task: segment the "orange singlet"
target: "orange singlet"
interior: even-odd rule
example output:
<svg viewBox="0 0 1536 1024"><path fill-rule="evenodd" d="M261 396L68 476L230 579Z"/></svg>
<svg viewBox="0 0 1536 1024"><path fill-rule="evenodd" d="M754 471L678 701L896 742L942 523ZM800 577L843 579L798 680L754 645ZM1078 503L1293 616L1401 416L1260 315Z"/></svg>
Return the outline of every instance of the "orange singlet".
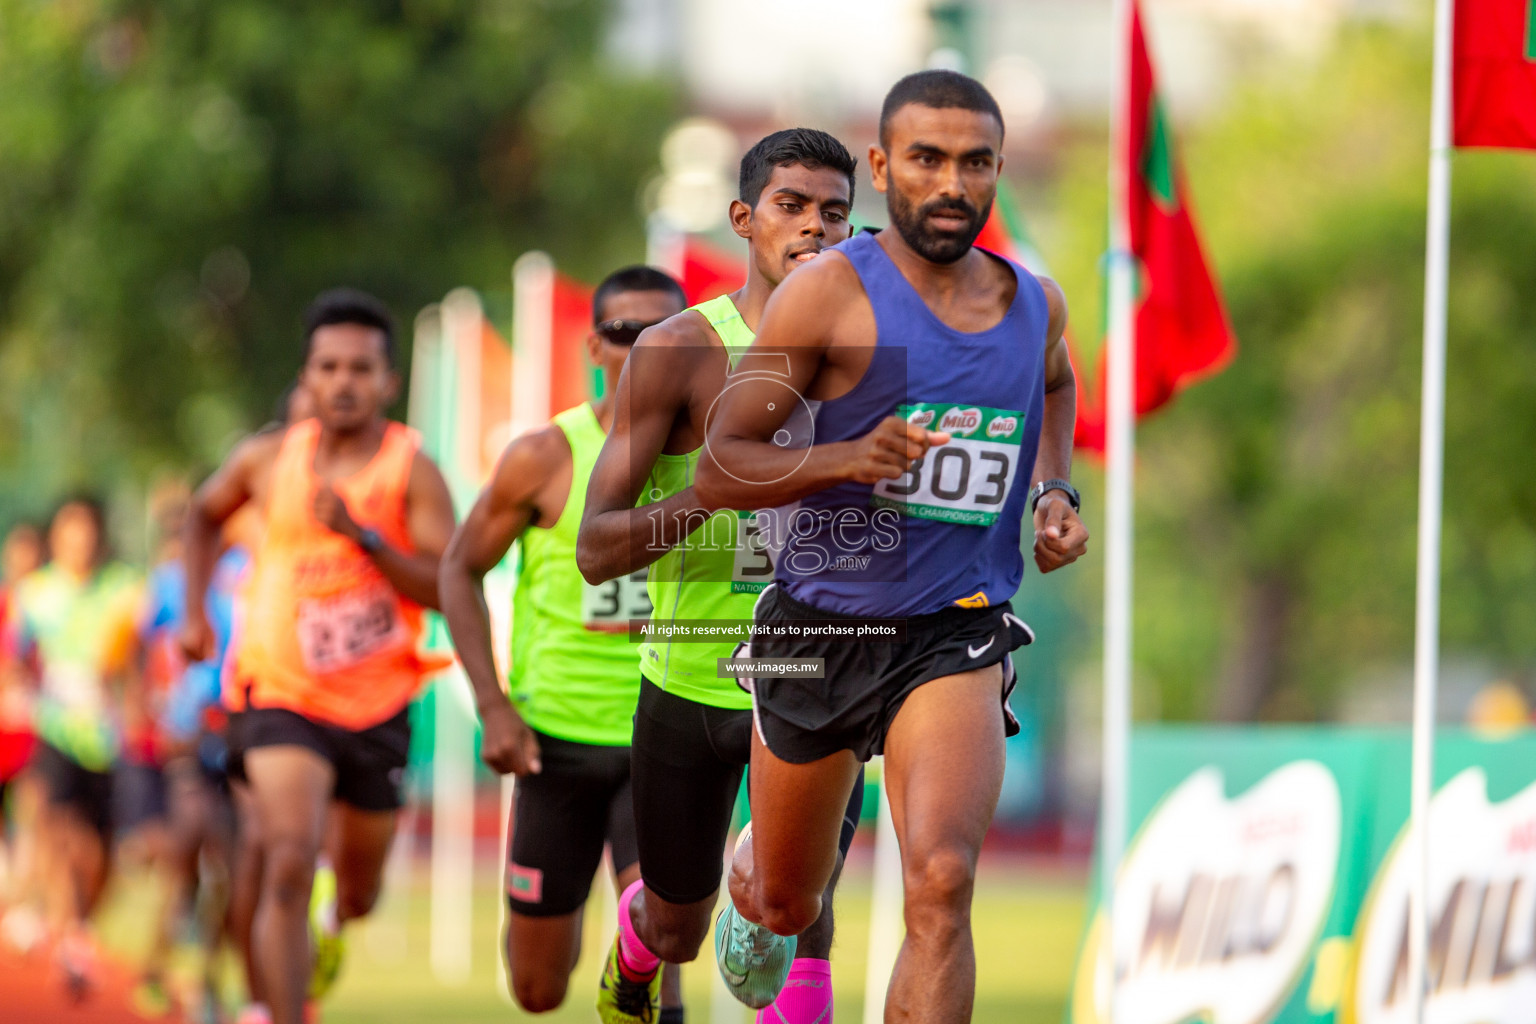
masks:
<svg viewBox="0 0 1536 1024"><path fill-rule="evenodd" d="M288 428L273 468L263 538L254 556L234 672L251 708L285 708L315 720L358 732L395 716L412 699L428 666L416 651L424 617L420 606L399 595L365 552L315 519L311 508L320 482L312 467L322 425L313 418ZM409 427L390 421L378 451L360 472L331 484L361 527L375 529L392 548L413 554L406 518L406 490L419 438Z"/></svg>

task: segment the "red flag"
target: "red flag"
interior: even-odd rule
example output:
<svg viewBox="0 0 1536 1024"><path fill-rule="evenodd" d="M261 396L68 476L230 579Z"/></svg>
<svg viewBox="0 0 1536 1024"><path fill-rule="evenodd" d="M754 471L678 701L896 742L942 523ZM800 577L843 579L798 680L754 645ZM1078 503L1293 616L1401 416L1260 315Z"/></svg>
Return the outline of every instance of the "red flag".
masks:
<svg viewBox="0 0 1536 1024"><path fill-rule="evenodd" d="M1456 147L1536 148L1536 0L1455 0L1453 36L1453 137Z"/></svg>
<svg viewBox="0 0 1536 1024"><path fill-rule="evenodd" d="M550 414L559 412L588 400L599 386L600 376L595 376L586 352L586 339L592 328L592 289L556 271L552 292L550 368Z"/></svg>
<svg viewBox="0 0 1536 1024"><path fill-rule="evenodd" d="M1136 353L1136 413L1141 416L1167 403L1181 386L1222 369L1235 353L1235 340L1202 248L1174 151L1171 127L1158 97L1138 4L1133 0L1130 89L1125 114L1127 205L1126 215L1130 248L1139 265L1135 319Z"/></svg>
<svg viewBox="0 0 1536 1024"><path fill-rule="evenodd" d="M1050 270L1029 236L1021 213L1006 181L999 179L995 202L990 215L974 244L1015 261L1034 273L1050 277ZM1104 449L1103 410L1090 395L1087 381L1078 375L1077 400L1077 420L1074 431L1074 443L1077 448L1100 452ZM1067 336L1068 351L1075 370L1076 360L1071 358L1072 342Z"/></svg>
<svg viewBox="0 0 1536 1024"><path fill-rule="evenodd" d="M697 236L689 235L682 238L679 274L688 303L695 304L734 291L742 286L746 278L746 263L738 256L724 252Z"/></svg>

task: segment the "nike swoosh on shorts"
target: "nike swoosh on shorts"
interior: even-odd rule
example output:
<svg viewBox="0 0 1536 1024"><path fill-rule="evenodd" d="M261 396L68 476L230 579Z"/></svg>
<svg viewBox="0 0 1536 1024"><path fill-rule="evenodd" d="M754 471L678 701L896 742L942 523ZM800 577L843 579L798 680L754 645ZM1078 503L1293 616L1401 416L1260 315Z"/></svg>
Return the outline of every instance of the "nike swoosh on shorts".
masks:
<svg viewBox="0 0 1536 1024"><path fill-rule="evenodd" d="M987 641L987 643L978 648L967 644L967 652L970 657L975 658L979 657L989 649L995 641L995 635Z"/></svg>

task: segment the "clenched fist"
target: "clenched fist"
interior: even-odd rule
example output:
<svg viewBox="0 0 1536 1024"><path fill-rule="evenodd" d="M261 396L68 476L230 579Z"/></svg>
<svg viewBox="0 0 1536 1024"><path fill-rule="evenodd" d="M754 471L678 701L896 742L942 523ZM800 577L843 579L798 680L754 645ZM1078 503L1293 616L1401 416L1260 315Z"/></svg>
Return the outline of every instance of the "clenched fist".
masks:
<svg viewBox="0 0 1536 1024"><path fill-rule="evenodd" d="M321 483L317 488L313 504L313 512L316 520L334 532L355 541L361 535L361 529L352 517L344 501L328 483Z"/></svg>
<svg viewBox="0 0 1536 1024"><path fill-rule="evenodd" d="M847 479L861 483L874 484L883 479L895 479L907 472L914 461L922 457L929 448L947 443L951 437L948 433L929 430L893 415L883 419L876 428L864 437L850 443L853 447L846 473Z"/></svg>
<svg viewBox="0 0 1536 1024"><path fill-rule="evenodd" d="M509 702L502 700L481 708L482 732L481 759L489 767L501 775L512 774L520 776L539 773L542 769L538 739Z"/></svg>
<svg viewBox="0 0 1536 1024"><path fill-rule="evenodd" d="M1034 514L1035 530L1034 558L1041 573L1047 573L1071 563L1086 553L1088 532L1065 495L1059 491L1048 491L1039 498Z"/></svg>

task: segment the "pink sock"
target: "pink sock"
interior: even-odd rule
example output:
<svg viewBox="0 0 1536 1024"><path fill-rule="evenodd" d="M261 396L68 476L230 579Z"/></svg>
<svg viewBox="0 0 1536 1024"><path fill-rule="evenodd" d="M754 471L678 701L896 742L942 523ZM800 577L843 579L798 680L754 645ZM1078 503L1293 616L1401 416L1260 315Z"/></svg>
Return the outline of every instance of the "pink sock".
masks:
<svg viewBox="0 0 1536 1024"><path fill-rule="evenodd" d="M833 996L830 961L806 958L794 960L784 987L773 1004L759 1011L755 1024L833 1024Z"/></svg>
<svg viewBox="0 0 1536 1024"><path fill-rule="evenodd" d="M620 898L618 915L620 928L619 936L620 964L634 980L648 980L660 966L660 959L648 949L635 931L630 911L633 898L643 889L643 881L637 880L626 889Z"/></svg>

